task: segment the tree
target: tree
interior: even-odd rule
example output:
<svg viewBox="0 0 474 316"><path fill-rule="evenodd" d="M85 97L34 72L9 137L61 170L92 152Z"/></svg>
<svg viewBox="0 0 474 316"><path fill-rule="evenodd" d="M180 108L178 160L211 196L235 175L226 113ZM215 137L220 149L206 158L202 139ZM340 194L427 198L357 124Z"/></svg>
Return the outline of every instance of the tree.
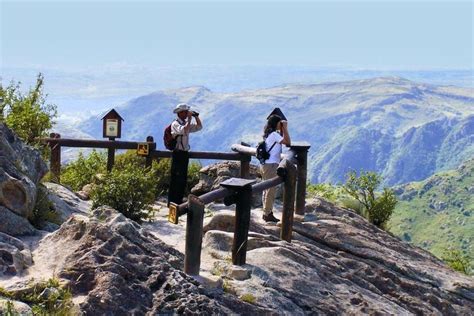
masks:
<svg viewBox="0 0 474 316"><path fill-rule="evenodd" d="M29 145L40 149L42 148L37 138L47 136L48 129L51 129L54 123L54 119L57 115L57 109L55 105L51 104L46 104L46 97L43 93L44 77L39 73L34 87L29 89L28 93L24 94L20 91L20 83L11 82L9 86L4 89L0 84L0 98L4 99L0 107L0 121L5 121L8 126L24 141Z"/></svg>
<svg viewBox="0 0 474 316"><path fill-rule="evenodd" d="M468 275L470 274L470 259L468 255L464 254L458 249L446 249L443 254L442 257L443 261L445 261L449 266L455 270L465 274Z"/></svg>
<svg viewBox="0 0 474 316"><path fill-rule="evenodd" d="M377 195L375 191L379 186L381 182L381 177L374 172L361 172L358 177L355 171L350 171L347 176L347 180L343 187L348 194L362 204L364 208L364 215L371 223L383 229L391 216L397 202L394 192L390 189L384 188L382 193Z"/></svg>

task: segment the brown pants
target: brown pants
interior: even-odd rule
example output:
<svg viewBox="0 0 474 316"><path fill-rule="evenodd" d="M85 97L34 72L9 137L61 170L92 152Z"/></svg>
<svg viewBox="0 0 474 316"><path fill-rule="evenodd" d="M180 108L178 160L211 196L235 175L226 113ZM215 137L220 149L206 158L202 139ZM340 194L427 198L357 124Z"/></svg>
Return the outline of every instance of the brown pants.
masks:
<svg viewBox="0 0 474 316"><path fill-rule="evenodd" d="M275 198L276 188L277 187L273 187L271 188L263 191L262 196L263 209L263 213L266 215L270 214L273 210L273 206ZM274 163L269 163L271 164L267 164L261 165L261 169L263 180L267 180L273 178L277 176L277 170L278 164Z"/></svg>

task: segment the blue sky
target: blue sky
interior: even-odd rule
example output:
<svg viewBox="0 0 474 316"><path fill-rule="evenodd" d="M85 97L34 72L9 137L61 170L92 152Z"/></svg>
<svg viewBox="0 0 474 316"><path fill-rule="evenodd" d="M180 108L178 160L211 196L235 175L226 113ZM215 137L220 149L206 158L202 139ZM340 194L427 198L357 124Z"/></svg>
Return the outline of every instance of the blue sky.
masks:
<svg viewBox="0 0 474 316"><path fill-rule="evenodd" d="M284 65L347 66L377 69L414 69L473 68L473 2L436 1L402 2L387 1L303 2L265 1L259 2L237 1L203 2L199 1L177 2L150 1L1 1L1 67L53 67L76 69L114 64L136 64L156 67L196 65Z"/></svg>

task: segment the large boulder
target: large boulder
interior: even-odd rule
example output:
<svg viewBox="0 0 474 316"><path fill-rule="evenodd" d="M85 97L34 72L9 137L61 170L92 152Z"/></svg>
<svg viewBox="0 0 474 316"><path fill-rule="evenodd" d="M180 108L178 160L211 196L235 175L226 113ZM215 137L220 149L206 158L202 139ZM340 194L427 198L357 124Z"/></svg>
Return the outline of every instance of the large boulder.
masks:
<svg viewBox="0 0 474 316"><path fill-rule="evenodd" d="M474 282L472 278L458 273L427 252L402 241L369 223L359 215L321 199L309 199L307 203L306 213L303 222L294 222L292 243L278 239L279 230L266 224L253 211L248 240L245 270L250 271L250 276L241 270L236 276L230 258L233 236L233 212L216 213L213 219L207 220L204 227L203 250L217 260L212 268L212 273L226 277L225 288L240 298L251 301L276 313L298 315L319 314L323 315L350 314L383 314L406 315L414 314L439 315L469 315L474 308ZM267 232L256 233L259 229Z"/></svg>
<svg viewBox="0 0 474 316"><path fill-rule="evenodd" d="M0 233L0 276L4 275L8 275L12 276L22 272L22 271L33 264L31 253L26 245L20 240L3 233Z"/></svg>
<svg viewBox="0 0 474 316"><path fill-rule="evenodd" d="M240 177L240 162L230 161L224 161L203 167L200 171L199 177L199 182L191 189L191 193L198 196L216 189L220 188L220 183L232 177ZM250 164L250 170L249 179L256 179L257 183L262 181L262 175L258 166ZM260 207L262 204L261 193L257 193L252 195L252 207ZM276 198L281 198L282 194L281 186L277 186Z"/></svg>
<svg viewBox="0 0 474 316"><path fill-rule="evenodd" d="M41 278L46 279L55 275L68 285L83 315L120 315L137 314L141 315L174 314L232 314L232 310L248 314L259 314L259 308L243 302L221 291L213 292L205 288L194 279L182 272L184 256L173 248L166 245L141 226L114 210L107 207L102 207L93 211L91 216L73 215L56 231L43 238L34 252L35 264L42 266L29 269L42 271ZM5 290L22 292L21 284L11 284Z"/></svg>
<svg viewBox="0 0 474 316"><path fill-rule="evenodd" d="M25 226L25 220L32 216L37 194L37 184L47 171L47 166L42 160L39 152L31 147L27 146L4 124L0 122L0 217L8 221L9 225L15 222L20 222ZM9 227L3 220L0 226L0 232L5 232L14 236L31 233L31 229L15 229L15 227Z"/></svg>

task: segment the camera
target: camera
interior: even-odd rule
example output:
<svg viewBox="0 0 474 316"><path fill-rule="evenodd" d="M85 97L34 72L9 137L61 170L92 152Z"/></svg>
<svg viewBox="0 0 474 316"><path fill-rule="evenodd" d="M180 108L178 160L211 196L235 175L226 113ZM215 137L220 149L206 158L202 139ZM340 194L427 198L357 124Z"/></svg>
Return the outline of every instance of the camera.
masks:
<svg viewBox="0 0 474 316"><path fill-rule="evenodd" d="M192 116L195 117L199 116L199 113L195 111L192 111Z"/></svg>

